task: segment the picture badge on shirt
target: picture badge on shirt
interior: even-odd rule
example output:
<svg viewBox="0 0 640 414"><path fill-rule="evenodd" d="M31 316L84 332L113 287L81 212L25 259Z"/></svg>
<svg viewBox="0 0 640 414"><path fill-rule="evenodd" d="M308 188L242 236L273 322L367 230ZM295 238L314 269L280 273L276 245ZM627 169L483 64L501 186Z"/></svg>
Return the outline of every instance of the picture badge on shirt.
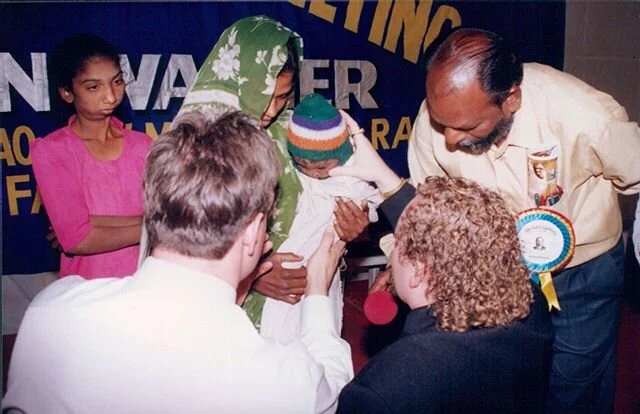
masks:
<svg viewBox="0 0 640 414"><path fill-rule="evenodd" d="M562 269L572 258L575 248L575 234L570 220L558 212L544 208L534 208L520 212L517 216L516 228L520 243L523 261L531 273L531 279L539 283L548 303L550 311L552 308L561 309L552 282L551 273Z"/></svg>
<svg viewBox="0 0 640 414"><path fill-rule="evenodd" d="M558 152L556 145L546 148L539 148L527 151L529 195L537 207L552 206L559 201L563 193L562 188L557 184L558 180Z"/></svg>

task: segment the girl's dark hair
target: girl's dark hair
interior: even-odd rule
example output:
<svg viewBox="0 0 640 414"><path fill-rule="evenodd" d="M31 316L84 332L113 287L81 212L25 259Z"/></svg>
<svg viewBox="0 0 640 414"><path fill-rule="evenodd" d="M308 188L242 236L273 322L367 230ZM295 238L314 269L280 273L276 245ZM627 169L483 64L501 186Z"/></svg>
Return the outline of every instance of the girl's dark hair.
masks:
<svg viewBox="0 0 640 414"><path fill-rule="evenodd" d="M113 45L98 36L87 34L77 34L67 38L55 47L50 57L49 66L51 106L50 116L56 128L66 125L69 118L75 111L73 106L65 102L58 94L58 87L71 91L73 78L86 68L87 63L92 59L99 58L108 60L120 68L118 51ZM113 113L117 118L122 119L123 115L122 103Z"/></svg>
<svg viewBox="0 0 640 414"><path fill-rule="evenodd" d="M103 39L97 36L88 34L78 34L70 37L61 42L54 50L51 57L51 68L52 84L56 89L61 87L71 91L73 78L84 69L88 61L94 58L100 58L109 60L119 67L119 55L117 49L112 45Z"/></svg>

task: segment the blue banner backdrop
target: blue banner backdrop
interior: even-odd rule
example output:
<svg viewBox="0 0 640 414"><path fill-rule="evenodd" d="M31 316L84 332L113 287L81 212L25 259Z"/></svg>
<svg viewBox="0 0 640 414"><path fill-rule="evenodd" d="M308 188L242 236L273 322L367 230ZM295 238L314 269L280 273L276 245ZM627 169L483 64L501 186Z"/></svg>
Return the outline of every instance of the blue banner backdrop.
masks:
<svg viewBox="0 0 640 414"><path fill-rule="evenodd" d="M128 83L123 120L154 137L167 127L180 106L189 84L222 31L239 18L262 13L279 20L299 33L304 39L305 62L301 73L300 93L318 92L352 114L366 130L383 157L400 174L407 177L406 150L411 126L424 95L424 62L438 40L458 26L483 28L496 31L511 41L526 61L537 61L563 68L565 4L558 1L494 1L450 2L402 0L374 2L355 0L335 2L291 0L287 2L222 2L154 3L117 2L0 3L0 125L0 155L2 163L2 190L3 274L25 274L57 270L59 256L45 241L48 222L37 193L27 143L62 126L50 107L55 93L47 79L47 59L55 45L72 33L87 32L102 36L120 49Z"/></svg>

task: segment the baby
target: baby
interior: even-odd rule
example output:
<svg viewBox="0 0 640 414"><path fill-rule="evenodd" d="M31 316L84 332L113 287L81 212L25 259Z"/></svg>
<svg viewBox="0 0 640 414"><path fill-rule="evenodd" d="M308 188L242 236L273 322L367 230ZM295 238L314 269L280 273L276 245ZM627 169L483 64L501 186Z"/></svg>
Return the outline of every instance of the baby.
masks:
<svg viewBox="0 0 640 414"><path fill-rule="evenodd" d="M297 205L296 215L287 240L279 247L278 252L292 252L305 258L298 266L306 265L306 262L319 246L324 230L332 225L336 198L352 199L359 206L365 199L369 207L369 218L371 222L377 221L376 207L383 201L378 189L367 182L351 177L328 177L329 170L339 165L348 164L353 152L353 147L349 140L346 124L339 112L320 95L311 93L305 97L294 110L288 132L288 150L294 161L303 190ZM267 298L263 311L260 331L263 336L274 338L285 342L300 336L301 303L293 305L280 301ZM334 310L336 328L339 335L342 325L343 293L339 269L333 279L329 294Z"/></svg>

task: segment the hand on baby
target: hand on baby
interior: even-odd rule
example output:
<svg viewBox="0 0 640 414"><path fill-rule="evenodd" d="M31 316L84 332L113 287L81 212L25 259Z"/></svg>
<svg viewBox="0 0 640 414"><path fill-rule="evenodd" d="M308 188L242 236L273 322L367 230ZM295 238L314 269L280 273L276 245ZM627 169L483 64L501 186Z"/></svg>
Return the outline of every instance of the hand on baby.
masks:
<svg viewBox="0 0 640 414"><path fill-rule="evenodd" d="M356 121L345 112L341 110L341 113L348 127L350 134L354 134L352 140L355 149L352 163L334 168L328 172L330 176L351 176L359 178L366 181L373 182L379 185L383 181L387 181L396 174L388 167L371 144L368 138L362 133L356 133L361 129Z"/></svg>
<svg viewBox="0 0 640 414"><path fill-rule="evenodd" d="M307 269L304 267L292 268L304 258L292 253L275 253L269 257L265 263L270 263L272 266L270 270L258 278L253 286L254 289L265 296L292 304L298 303L305 291L307 284Z"/></svg>
<svg viewBox="0 0 640 414"><path fill-rule="evenodd" d="M346 243L339 239L336 240L335 234L331 226L325 230L322 237L321 244L309 260L308 265L308 283L305 291L305 295L327 295L329 287L331 284L339 262L343 254Z"/></svg>
<svg viewBox="0 0 640 414"><path fill-rule="evenodd" d="M338 198L336 201L336 207L334 212L335 220L334 226L336 233L340 239L347 243L358 238L367 227L369 223L369 207L366 200L363 201L361 207L357 206L353 200L345 200Z"/></svg>

